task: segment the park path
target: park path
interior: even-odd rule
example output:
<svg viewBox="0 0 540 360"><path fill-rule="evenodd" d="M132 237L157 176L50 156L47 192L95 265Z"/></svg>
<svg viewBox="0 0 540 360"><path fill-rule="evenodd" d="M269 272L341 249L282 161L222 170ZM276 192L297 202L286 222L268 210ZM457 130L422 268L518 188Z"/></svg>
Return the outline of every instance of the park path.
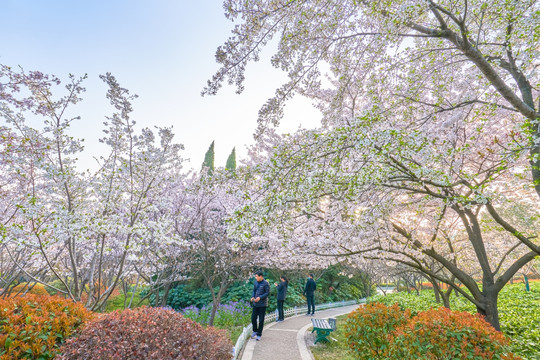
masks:
<svg viewBox="0 0 540 360"><path fill-rule="evenodd" d="M311 327L311 317L306 315L301 315L293 317L286 318L284 322L267 324L263 329L262 337L260 341L253 339L248 340L241 359L244 360L309 360L313 359L311 354L306 344L305 334L308 328ZM319 311L317 309L314 317L324 319L330 317L334 317L351 312L360 305L357 304L348 306Z"/></svg>

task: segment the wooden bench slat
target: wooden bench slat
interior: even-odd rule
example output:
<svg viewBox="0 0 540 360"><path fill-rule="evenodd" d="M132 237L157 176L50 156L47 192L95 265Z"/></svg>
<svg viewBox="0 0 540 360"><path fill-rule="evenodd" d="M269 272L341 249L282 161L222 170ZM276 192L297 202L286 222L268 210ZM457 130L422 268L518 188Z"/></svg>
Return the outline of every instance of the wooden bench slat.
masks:
<svg viewBox="0 0 540 360"><path fill-rule="evenodd" d="M328 321L327 320L319 319L311 319L312 321L312 325L317 328L324 329L332 329L332 327Z"/></svg>
<svg viewBox="0 0 540 360"><path fill-rule="evenodd" d="M335 330L332 326L328 320L322 319L314 319L312 318L313 331L311 332L317 332L317 337L315 341L315 343L319 342L320 341L328 341L327 336L329 336L331 332ZM332 319L334 324L336 320Z"/></svg>

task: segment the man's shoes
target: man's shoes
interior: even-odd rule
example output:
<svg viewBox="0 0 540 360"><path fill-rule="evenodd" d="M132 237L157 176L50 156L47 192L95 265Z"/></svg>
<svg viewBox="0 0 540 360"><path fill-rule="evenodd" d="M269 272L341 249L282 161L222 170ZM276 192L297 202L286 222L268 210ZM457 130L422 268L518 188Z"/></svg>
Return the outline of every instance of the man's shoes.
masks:
<svg viewBox="0 0 540 360"><path fill-rule="evenodd" d="M312 313L311 316L314 316L314 313Z"/></svg>
<svg viewBox="0 0 540 360"><path fill-rule="evenodd" d="M256 341L260 341L261 340L261 336L256 336Z"/></svg>
<svg viewBox="0 0 540 360"><path fill-rule="evenodd" d="M251 336L251 339L254 339L257 335L256 331L255 333L254 331Z"/></svg>

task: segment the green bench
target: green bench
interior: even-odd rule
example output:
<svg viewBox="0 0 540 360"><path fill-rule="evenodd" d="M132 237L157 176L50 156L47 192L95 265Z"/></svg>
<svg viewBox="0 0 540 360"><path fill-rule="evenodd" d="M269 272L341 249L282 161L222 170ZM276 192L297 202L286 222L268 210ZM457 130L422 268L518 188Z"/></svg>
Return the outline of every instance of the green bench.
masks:
<svg viewBox="0 0 540 360"><path fill-rule="evenodd" d="M330 341L326 338L330 335L330 333L336 329L336 319L332 318L328 319L329 320L323 319L315 319L311 319L313 327L312 333L316 332L317 336L315 342L315 344L320 341Z"/></svg>

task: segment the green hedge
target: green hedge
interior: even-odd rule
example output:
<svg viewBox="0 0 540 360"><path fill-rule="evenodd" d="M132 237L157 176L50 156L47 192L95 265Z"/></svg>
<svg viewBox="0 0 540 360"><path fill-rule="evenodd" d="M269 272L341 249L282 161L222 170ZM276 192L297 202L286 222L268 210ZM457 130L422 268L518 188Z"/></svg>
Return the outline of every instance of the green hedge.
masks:
<svg viewBox="0 0 540 360"><path fill-rule="evenodd" d="M324 303L363 298L367 292L364 288L363 279L360 275L350 276L343 271L344 267L339 265L335 265L326 269L317 280L317 290L315 294L315 303ZM200 284L187 282L176 286L169 291L167 305L177 310L192 306L200 308L206 306L212 302L212 297L208 289L200 286ZM299 273L290 276L285 306L288 307L306 305L306 300L303 294L306 278ZM237 282L230 286L225 293L221 301L222 304L230 302L243 301L249 301L252 292L254 278L247 281ZM268 311L275 311L277 304L277 290L273 283L279 282L279 278L275 278L281 271L268 271L265 277L270 284L271 293L270 294ZM153 296L150 300L153 306Z"/></svg>

